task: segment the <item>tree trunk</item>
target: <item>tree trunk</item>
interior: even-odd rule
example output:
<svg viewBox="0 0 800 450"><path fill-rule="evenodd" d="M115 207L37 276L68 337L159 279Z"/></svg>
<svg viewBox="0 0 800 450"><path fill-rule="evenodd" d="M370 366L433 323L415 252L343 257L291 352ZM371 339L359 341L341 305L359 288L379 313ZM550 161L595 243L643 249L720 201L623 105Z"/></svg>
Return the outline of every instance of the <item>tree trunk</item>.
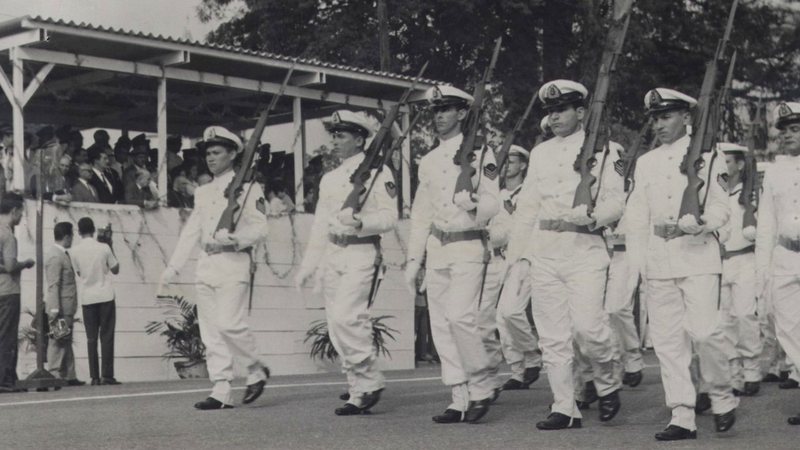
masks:
<svg viewBox="0 0 800 450"><path fill-rule="evenodd" d="M391 72L391 63L389 43L389 35L388 16L386 0L377 0L377 12L379 27L379 44L380 66L380 70L386 72Z"/></svg>

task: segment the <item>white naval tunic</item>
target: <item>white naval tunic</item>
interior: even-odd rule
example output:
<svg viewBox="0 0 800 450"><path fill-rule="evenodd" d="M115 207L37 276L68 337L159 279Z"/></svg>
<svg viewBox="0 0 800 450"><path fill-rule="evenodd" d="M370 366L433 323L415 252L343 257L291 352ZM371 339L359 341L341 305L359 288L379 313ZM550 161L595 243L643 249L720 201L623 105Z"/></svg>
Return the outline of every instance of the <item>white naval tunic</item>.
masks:
<svg viewBox="0 0 800 450"><path fill-rule="evenodd" d="M583 143L585 132L580 129L566 137L555 137L536 146L531 152L530 164L514 216L514 225L509 246L509 264L523 258L531 261L532 310L554 399L552 411L576 418L582 417L575 403L573 373L574 341L591 362L599 395L607 396L621 387L620 356L603 305L609 256L602 236L568 231L562 232L540 229L544 221L563 220L571 211L580 175L573 166ZM596 228L600 228L619 219L624 205L623 179L614 169L614 156L620 146L611 142L608 157L603 161L601 152L592 173L598 178L603 169L602 181L591 187L594 195L600 189L595 208Z"/></svg>
<svg viewBox="0 0 800 450"><path fill-rule="evenodd" d="M339 167L324 175L320 181L319 198L308 244L302 263L303 270L322 270L323 290L329 334L334 345L341 358L343 370L347 376L351 398L350 402L359 406L358 402L363 394L384 388L384 377L375 364L377 357L372 338L372 324L368 307L369 296L376 269L376 259L379 255L379 249L373 244L355 244L344 246L331 242L330 235L363 237L379 235L394 228L397 218L396 203L389 192L396 192L392 175L387 169L379 172L373 169L367 187L375 177L375 183L359 214L362 226L359 230L341 223L337 216L341 210L345 200L353 188L350 178L364 158L364 153L359 153L343 161Z"/></svg>
<svg viewBox="0 0 800 450"><path fill-rule="evenodd" d="M800 156L786 156L766 171L764 179L764 187L759 206L756 248L756 263L758 278L759 291L767 288L770 293L769 301L773 310L778 341L784 349L789 360L796 368L800 367L800 252L797 247L790 249L785 244L800 240Z"/></svg>
<svg viewBox="0 0 800 450"><path fill-rule="evenodd" d="M491 396L494 385L489 367L489 359L478 330L477 310L484 270L485 246L480 240L467 240L443 244L430 233L432 225L445 232L457 232L469 230L485 230L489 220L499 212L499 191L495 158L491 151L484 151L482 159L478 153L472 166L477 170L472 183L480 181L478 192L479 199L477 209L470 212L461 209L453 203L455 185L461 169L452 161L464 137L460 134L450 139L444 140L421 160L419 170L419 182L412 210L408 260L421 261L426 257L426 282L433 339L442 362L442 379L445 384L453 387L453 401L449 408L461 411L467 411L468 400L482 400ZM469 394L463 392L465 384Z"/></svg>
<svg viewBox="0 0 800 450"><path fill-rule="evenodd" d="M634 181L634 188L625 211L627 226L627 250L646 282L645 286L651 338L660 363L667 404L672 410L671 424L692 430L696 430L694 410L696 395L689 370L693 346L699 356L703 382L708 385L714 414L723 414L736 407L739 401L732 395L728 358L732 351L724 333L719 306L719 277L721 266L719 245L715 236L708 232L681 236L670 240L654 235L654 226L677 225L683 190L687 186L686 176L680 173L680 165L691 140L685 136L672 144L660 146L638 158ZM700 178L708 181L698 194L702 200L709 189L704 215L707 230L717 230L724 226L729 217L728 195L717 180L724 169L724 159L719 155L711 165L711 154L704 154L705 165L700 171Z"/></svg>
<svg viewBox="0 0 800 450"><path fill-rule="evenodd" d="M196 270L196 285L198 318L202 339L206 347L206 357L210 380L215 383L211 396L224 404L232 404L230 382L233 378L233 357L239 357L248 370L247 385L265 379L255 341L246 321L246 308L249 289L250 257L246 249L256 245L266 237L267 229L266 216L256 208L256 202L264 196L259 184L253 184L246 201L241 208L241 217L235 231L241 251L228 251L209 255L206 251L201 251ZM218 222L227 205L225 190L234 177L234 172L230 170L212 179L210 183L197 188L195 192L195 206L183 229L168 266L177 272L186 262L196 244L202 248L219 244L214 237Z"/></svg>

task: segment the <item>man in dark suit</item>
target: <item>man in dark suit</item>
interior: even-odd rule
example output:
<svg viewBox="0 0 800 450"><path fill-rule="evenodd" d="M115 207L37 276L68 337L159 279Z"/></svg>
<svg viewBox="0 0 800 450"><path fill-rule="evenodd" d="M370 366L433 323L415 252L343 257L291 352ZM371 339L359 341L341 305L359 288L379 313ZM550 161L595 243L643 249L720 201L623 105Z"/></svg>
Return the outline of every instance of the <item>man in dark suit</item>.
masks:
<svg viewBox="0 0 800 450"><path fill-rule="evenodd" d="M95 188L89 183L93 175L92 166L87 163L83 163L78 166L79 173L79 177L77 181L73 186L71 190L72 198L72 202L99 202L98 194Z"/></svg>
<svg viewBox="0 0 800 450"><path fill-rule="evenodd" d="M73 238L73 225L68 222L60 222L55 225L54 230L55 243L48 251L45 259L46 289L46 305L48 318L51 323L60 319L64 319L69 328L73 329L74 317L78 305L75 275L68 250L71 246ZM56 377L66 379L69 386L78 386L86 383L76 379L72 338L71 334L58 340L50 338L47 352L49 371Z"/></svg>
<svg viewBox="0 0 800 450"><path fill-rule="evenodd" d="M92 166L93 175L89 182L95 189L97 193L100 202L112 204L117 202L117 197L119 193L115 191L114 186L107 175L109 162L108 157L99 147L93 147L88 152L88 161Z"/></svg>
<svg viewBox="0 0 800 450"><path fill-rule="evenodd" d="M137 205L145 209L152 209L158 207L158 201L157 197L153 192L150 186L150 175L149 171L142 169L137 169L135 182L126 189L125 194L125 204Z"/></svg>

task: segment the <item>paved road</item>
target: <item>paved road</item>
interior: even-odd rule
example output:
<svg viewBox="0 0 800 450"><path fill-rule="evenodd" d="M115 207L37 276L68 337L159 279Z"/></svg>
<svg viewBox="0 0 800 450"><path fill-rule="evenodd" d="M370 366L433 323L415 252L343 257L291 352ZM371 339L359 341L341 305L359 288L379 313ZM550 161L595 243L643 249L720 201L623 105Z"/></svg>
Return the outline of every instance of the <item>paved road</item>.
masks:
<svg viewBox="0 0 800 450"><path fill-rule="evenodd" d="M205 397L208 387L206 382L189 380L157 383L132 383L119 386L66 388L59 392L11 394L0 395L0 449L43 448L184 448L213 449L228 448L323 449L490 449L655 448L800 449L800 427L786 426L785 417L800 410L800 391L780 391L775 384L765 385L757 397L744 399L738 411L738 422L731 432L719 435L713 432L713 418L707 414L698 419L698 441L657 444L652 435L665 426L669 419L656 366L646 369L643 385L622 393L623 409L611 423L601 424L596 417L596 406L586 413L583 429L545 432L535 429L535 422L546 416L551 396L544 376L528 391L505 392L481 424L436 425L429 418L445 409L450 393L438 380L438 367L428 366L412 371L392 372L383 398L372 414L354 417L337 417L332 412L341 402L336 398L343 389L342 376L335 374L273 378L264 395L252 405L221 411L203 412L192 409L193 402Z"/></svg>

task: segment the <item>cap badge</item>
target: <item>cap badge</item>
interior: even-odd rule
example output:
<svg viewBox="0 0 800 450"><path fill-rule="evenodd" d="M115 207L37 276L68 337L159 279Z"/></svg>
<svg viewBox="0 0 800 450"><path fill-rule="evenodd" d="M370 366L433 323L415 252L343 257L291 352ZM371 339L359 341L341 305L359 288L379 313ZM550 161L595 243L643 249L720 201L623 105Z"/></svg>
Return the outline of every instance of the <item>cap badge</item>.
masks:
<svg viewBox="0 0 800 450"><path fill-rule="evenodd" d="M435 86L432 93L432 99L435 100L441 100L443 97L443 95L439 87L437 86Z"/></svg>
<svg viewBox="0 0 800 450"><path fill-rule="evenodd" d="M778 113L780 117L782 117L787 116L792 114L791 110L786 103L782 103L779 108Z"/></svg>
<svg viewBox="0 0 800 450"><path fill-rule="evenodd" d="M337 124L341 123L341 119L339 114L338 112L334 112L332 116L331 121L332 123Z"/></svg>
<svg viewBox="0 0 800 450"><path fill-rule="evenodd" d="M650 106L651 107L656 106L662 102L662 99L660 95L657 90L652 90L650 93L648 102Z"/></svg>
<svg viewBox="0 0 800 450"><path fill-rule="evenodd" d="M551 99L556 99L560 97L561 96L561 92L558 87L554 84L551 84L547 89L545 95L546 98Z"/></svg>

